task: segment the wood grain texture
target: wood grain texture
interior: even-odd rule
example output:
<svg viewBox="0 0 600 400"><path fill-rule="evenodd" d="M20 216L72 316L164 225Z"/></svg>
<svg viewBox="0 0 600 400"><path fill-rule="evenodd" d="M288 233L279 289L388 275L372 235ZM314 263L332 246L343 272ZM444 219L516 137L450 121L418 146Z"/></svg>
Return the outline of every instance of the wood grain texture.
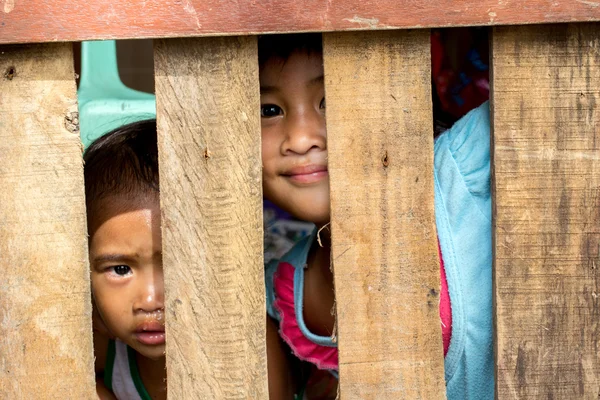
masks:
<svg viewBox="0 0 600 400"><path fill-rule="evenodd" d="M170 399L200 398L205 399L267 399L266 344L266 312L264 283L261 166L257 46L255 37L179 39L158 41L155 46L155 59L163 240L167 317L166 321L168 389Z"/></svg>
<svg viewBox="0 0 600 400"><path fill-rule="evenodd" d="M0 47L0 204L0 399L92 399L94 395L94 376L87 234L84 194L82 151L77 123L76 92L72 50L69 44Z"/></svg>
<svg viewBox="0 0 600 400"><path fill-rule="evenodd" d="M60 0L1 0L0 5L0 43L75 41L97 39L177 37L211 35L251 34L281 32L388 29L426 27L522 24L600 20L600 2L596 0L441 0L437 1L423 0L305 0L276 0L266 1L244 0L233 2L217 0L179 0L157 1L140 0L120 1L91 0L83 1Z"/></svg>
<svg viewBox="0 0 600 400"><path fill-rule="evenodd" d="M495 287L497 350L497 399L598 399L600 395L600 63L600 24L571 24L555 26L496 28L493 33L493 147L495 174Z"/></svg>
<svg viewBox="0 0 600 400"><path fill-rule="evenodd" d="M433 201L433 137L430 77L429 31L414 31L324 34L324 59L327 105L328 142L332 220L332 257L334 270L339 348L340 392L342 399L445 399L445 390L439 304L440 280Z"/></svg>

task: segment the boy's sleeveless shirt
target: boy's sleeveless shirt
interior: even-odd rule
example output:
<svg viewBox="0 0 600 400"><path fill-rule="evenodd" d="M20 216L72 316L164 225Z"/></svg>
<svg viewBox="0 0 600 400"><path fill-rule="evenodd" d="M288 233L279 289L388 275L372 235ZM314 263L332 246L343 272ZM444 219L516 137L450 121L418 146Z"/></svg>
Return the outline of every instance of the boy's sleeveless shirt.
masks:
<svg viewBox="0 0 600 400"><path fill-rule="evenodd" d="M116 340L110 339L108 349L105 369L104 382L107 388L120 400L152 400L145 388L141 379L137 365L135 350L125 344L117 339Z"/></svg>
<svg viewBox="0 0 600 400"><path fill-rule="evenodd" d="M434 148L434 183L436 223L451 303L452 325L451 341L445 360L445 375L448 400L490 400L494 398L492 323L492 283L490 160L489 106L487 102L469 113L436 140ZM268 314L281 322L281 316L278 310L282 303L276 296L274 281L281 278L277 272L280 264L293 266L294 283L302 283L303 269L310 245L314 239L314 234L297 243L281 260L275 260L266 265L267 308ZM312 335L299 317L298 324L303 337L287 339L304 341L307 349L311 342L324 347L315 351L337 346L329 338ZM293 304L298 316L302 315L302 290L295 290ZM334 354L324 354L326 358L337 361L337 350Z"/></svg>

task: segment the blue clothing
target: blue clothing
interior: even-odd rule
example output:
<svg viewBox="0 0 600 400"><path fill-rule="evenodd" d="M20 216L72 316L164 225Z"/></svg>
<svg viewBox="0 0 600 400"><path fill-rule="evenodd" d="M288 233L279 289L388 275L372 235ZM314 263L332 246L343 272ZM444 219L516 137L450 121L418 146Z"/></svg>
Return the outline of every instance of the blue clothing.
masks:
<svg viewBox="0 0 600 400"><path fill-rule="evenodd" d="M445 360L445 376L448 400L494 400L494 365L492 333L492 268L490 166L490 137L489 106L487 102L466 115L435 141L434 154L435 213L438 237L443 257L452 310L452 332L450 345ZM280 260L274 260L266 266L267 311L273 318L280 319L272 305L275 299L273 279L279 261L287 262L295 266L294 289L295 306L299 326L303 334L312 341L321 345L336 346L330 338L313 335L305 326L302 315L303 270L310 247L314 240L314 234L302 240Z"/></svg>
<svg viewBox="0 0 600 400"><path fill-rule="evenodd" d="M435 143L434 155L435 209L437 231L444 262L452 310L452 333L450 345L445 360L445 374L448 400L490 400L494 398L494 354L492 334L492 241L490 175L490 140L489 105L487 102L462 118L448 131L441 135Z"/></svg>

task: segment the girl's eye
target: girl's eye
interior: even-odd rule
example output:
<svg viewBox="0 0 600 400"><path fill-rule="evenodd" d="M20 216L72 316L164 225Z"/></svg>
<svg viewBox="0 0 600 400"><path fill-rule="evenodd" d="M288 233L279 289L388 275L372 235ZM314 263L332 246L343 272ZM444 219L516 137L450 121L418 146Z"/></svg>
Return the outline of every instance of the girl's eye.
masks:
<svg viewBox="0 0 600 400"><path fill-rule="evenodd" d="M110 268L114 271L114 273L120 276L124 276L130 273L131 272L131 268L129 266L125 265L117 265Z"/></svg>
<svg viewBox="0 0 600 400"><path fill-rule="evenodd" d="M324 97L323 97L320 103L319 108L321 109L325 109L326 107L326 102Z"/></svg>
<svg viewBox="0 0 600 400"><path fill-rule="evenodd" d="M283 113L282 109L278 106L273 104L267 104L265 105L261 105L261 117L266 118L274 117L280 115L284 114Z"/></svg>

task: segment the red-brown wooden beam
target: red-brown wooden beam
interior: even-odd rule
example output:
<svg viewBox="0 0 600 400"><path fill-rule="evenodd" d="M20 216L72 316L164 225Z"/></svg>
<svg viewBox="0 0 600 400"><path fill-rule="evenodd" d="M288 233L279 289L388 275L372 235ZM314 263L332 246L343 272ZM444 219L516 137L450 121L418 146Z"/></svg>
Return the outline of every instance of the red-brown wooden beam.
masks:
<svg viewBox="0 0 600 400"><path fill-rule="evenodd" d="M355 30L484 25L509 25L600 20L600 0L399 0L273 0L269 1L245 0L234 1L212 0L167 0L163 1L141 0L117 1L95 0L80 1L64 0L0 0L0 43L13 43L135 38L144 38L250 34L286 32Z"/></svg>

